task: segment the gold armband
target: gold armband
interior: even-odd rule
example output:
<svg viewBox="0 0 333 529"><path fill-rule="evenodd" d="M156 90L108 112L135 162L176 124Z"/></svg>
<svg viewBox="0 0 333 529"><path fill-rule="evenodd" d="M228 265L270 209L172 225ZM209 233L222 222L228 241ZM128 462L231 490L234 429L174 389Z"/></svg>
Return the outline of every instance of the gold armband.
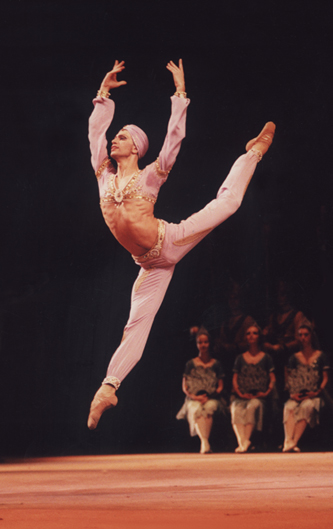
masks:
<svg viewBox="0 0 333 529"><path fill-rule="evenodd" d="M187 93L185 92L179 91L177 91L173 94L178 97L185 98L187 97Z"/></svg>
<svg viewBox="0 0 333 529"><path fill-rule="evenodd" d="M100 97L109 98L110 94L108 91L98 90L97 94L97 98L99 95Z"/></svg>

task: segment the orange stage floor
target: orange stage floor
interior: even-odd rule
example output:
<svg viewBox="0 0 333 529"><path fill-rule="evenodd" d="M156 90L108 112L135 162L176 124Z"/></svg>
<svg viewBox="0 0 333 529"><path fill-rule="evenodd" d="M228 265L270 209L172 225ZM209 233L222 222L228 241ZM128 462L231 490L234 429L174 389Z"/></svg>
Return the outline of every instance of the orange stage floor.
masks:
<svg viewBox="0 0 333 529"><path fill-rule="evenodd" d="M4 462L0 466L0 529L105 529L162 529L167 528L180 529L263 529L302 529L333 528L333 453L270 454L177 454L65 457L36 459Z"/></svg>

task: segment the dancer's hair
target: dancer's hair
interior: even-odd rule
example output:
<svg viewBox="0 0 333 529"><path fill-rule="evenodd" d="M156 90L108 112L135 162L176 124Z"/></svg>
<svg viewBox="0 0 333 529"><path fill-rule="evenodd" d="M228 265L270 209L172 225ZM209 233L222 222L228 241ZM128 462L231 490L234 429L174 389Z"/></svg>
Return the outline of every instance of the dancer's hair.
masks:
<svg viewBox="0 0 333 529"><path fill-rule="evenodd" d="M198 330L195 335L195 338L198 339L198 337L202 335L206 335L209 341L210 342L211 342L211 338L210 334L207 329L205 329L202 325Z"/></svg>

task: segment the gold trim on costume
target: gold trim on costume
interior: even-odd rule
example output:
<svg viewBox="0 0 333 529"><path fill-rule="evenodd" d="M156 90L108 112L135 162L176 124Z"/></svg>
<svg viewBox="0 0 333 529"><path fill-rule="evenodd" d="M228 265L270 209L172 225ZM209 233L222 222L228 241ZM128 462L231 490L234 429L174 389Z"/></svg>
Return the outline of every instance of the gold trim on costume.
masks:
<svg viewBox="0 0 333 529"><path fill-rule="evenodd" d="M158 222L158 232L157 239L155 243L151 249L145 254L141 256L133 256L132 254L133 259L138 263L144 263L152 259L159 257L161 252L162 247L165 234L165 225L163 221L157 218Z"/></svg>
<svg viewBox="0 0 333 529"><path fill-rule="evenodd" d="M119 389L121 382L117 377L112 376L108 376L103 380L102 385L108 384L111 385L117 390Z"/></svg>
<svg viewBox="0 0 333 529"><path fill-rule="evenodd" d="M170 172L172 168L172 166L169 170L165 171L161 170L159 160L159 158L157 158L155 162L155 168L158 175L159 176L163 178L163 177L167 177Z"/></svg>
<svg viewBox="0 0 333 529"><path fill-rule="evenodd" d="M209 229L207 230L201 231L189 236L182 239L176 240L178 241L173 241L173 244L177 246L184 246L193 242L199 238L203 237L209 233L209 232L213 230Z"/></svg>
<svg viewBox="0 0 333 529"><path fill-rule="evenodd" d="M251 151L252 152L257 156L258 160L259 163L261 161L263 156L261 151L257 149L255 149L254 147L250 149ZM261 138L263 139L266 137Z"/></svg>
<svg viewBox="0 0 333 529"><path fill-rule="evenodd" d="M151 270L152 269L147 269L140 275L135 282L134 287L134 291L137 292L142 284L149 274Z"/></svg>
<svg viewBox="0 0 333 529"><path fill-rule="evenodd" d="M176 96L180 98L187 98L187 93L183 91L178 91L178 90L173 94Z"/></svg>
<svg viewBox="0 0 333 529"><path fill-rule="evenodd" d="M110 202L114 203L117 208L122 204L124 200L133 199L142 199L150 202L155 205L156 201L156 198L149 195L145 195L142 191L143 186L138 184L138 179L142 171L138 170L122 190L118 189L115 184L116 174L112 173L109 174L108 183L108 189L105 193L103 197L101 198L101 202Z"/></svg>
<svg viewBox="0 0 333 529"><path fill-rule="evenodd" d="M110 96L110 93L107 91L106 90L104 91L100 89L97 93L97 97L107 98L107 100Z"/></svg>
<svg viewBox="0 0 333 529"><path fill-rule="evenodd" d="M156 203L156 199L150 197L145 195L129 194L124 197L124 198L129 199L142 199L150 202L154 204Z"/></svg>
<svg viewBox="0 0 333 529"><path fill-rule="evenodd" d="M111 160L107 157L102 163L99 168L95 173L98 180L100 178L101 174L106 167L110 165L113 168Z"/></svg>

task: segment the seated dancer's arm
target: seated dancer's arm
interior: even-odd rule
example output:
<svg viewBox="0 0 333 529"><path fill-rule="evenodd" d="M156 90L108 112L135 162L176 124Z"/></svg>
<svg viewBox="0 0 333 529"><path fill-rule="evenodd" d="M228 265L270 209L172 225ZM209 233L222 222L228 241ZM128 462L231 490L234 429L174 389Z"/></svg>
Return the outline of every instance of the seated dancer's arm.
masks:
<svg viewBox="0 0 333 529"><path fill-rule="evenodd" d="M108 99L110 90L126 84L126 81L117 81L117 74L125 68L124 61L119 63L116 59L113 69L109 72L106 75L102 82L98 95L93 101L95 107L89 119L89 131L88 135L90 144L92 166L96 173L99 170L103 162L108 161L108 157L106 133L113 119L115 106L113 101ZM109 164L112 164L109 159Z"/></svg>
<svg viewBox="0 0 333 529"><path fill-rule="evenodd" d="M180 58L178 66L170 60L166 68L172 73L177 95L172 96L171 99L172 104L171 115L168 126L167 134L156 164L158 172L160 171L165 172L165 178L171 169L179 152L182 140L185 136L186 126L186 113L190 100L186 98L185 87L185 81L182 61Z"/></svg>

